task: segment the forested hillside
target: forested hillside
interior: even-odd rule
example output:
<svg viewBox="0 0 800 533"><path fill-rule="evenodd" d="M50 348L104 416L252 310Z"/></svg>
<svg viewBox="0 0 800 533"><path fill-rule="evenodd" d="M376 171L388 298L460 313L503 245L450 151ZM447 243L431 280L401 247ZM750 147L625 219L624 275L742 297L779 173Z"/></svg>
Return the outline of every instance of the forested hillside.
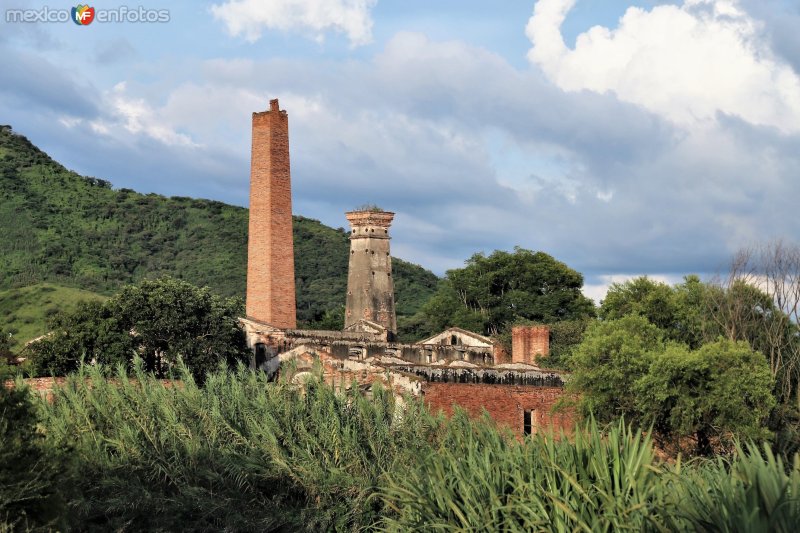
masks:
<svg viewBox="0 0 800 533"><path fill-rule="evenodd" d="M0 126L0 291L46 282L108 295L124 284L146 278L169 274L201 286L208 286L221 295L244 297L248 210L216 201L138 193L128 189L114 190L108 181L79 175L66 169L8 126ZM295 216L294 225L298 318L304 324L335 320L344 305L349 244L346 232L327 227L315 220ZM438 277L423 268L395 259L396 299L400 318L413 314L435 290ZM0 329L5 320L0 316Z"/></svg>

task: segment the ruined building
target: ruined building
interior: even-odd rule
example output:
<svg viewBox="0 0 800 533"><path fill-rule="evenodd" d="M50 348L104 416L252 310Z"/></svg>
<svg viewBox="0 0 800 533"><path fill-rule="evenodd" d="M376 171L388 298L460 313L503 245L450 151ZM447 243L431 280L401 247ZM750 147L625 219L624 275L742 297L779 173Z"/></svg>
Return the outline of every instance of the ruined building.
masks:
<svg viewBox="0 0 800 533"><path fill-rule="evenodd" d="M539 369L535 362L549 353L549 329L545 326L524 326L512 328L512 352L509 356L493 339L455 327L411 344L397 342L397 333L389 229L395 213L368 208L345 213L351 227L345 326L343 331L300 330L296 328L295 288L289 153L288 114L272 99L268 111L253 113L246 317L240 320L253 353L252 366L273 373L289 360L298 380L316 363L322 363L326 378L341 384L357 383L365 392L377 381L399 394L421 395L431 407L450 413L455 404L479 417L485 409L497 422L511 427L517 434L531 433L544 426L571 428L571 413L553 414L550 409L563 392L563 377L557 372Z"/></svg>

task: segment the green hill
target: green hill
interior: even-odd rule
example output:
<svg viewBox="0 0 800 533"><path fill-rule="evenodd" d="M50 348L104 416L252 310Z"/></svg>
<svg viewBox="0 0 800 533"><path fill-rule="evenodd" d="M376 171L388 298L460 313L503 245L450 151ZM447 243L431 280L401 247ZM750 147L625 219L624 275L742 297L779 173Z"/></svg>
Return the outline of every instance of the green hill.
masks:
<svg viewBox="0 0 800 533"><path fill-rule="evenodd" d="M109 182L69 171L8 126L0 127L0 290L20 288L44 282L108 295L124 284L168 274L202 286L207 285L221 295L244 297L246 277L247 209L216 201L138 193L128 189L114 190ZM303 325L310 326L341 312L345 299L349 240L344 230L329 228L316 220L295 216L294 225L298 318ZM439 278L421 267L394 259L394 270L398 316L400 320L413 314L435 290ZM0 329L7 325L6 320L0 315Z"/></svg>
<svg viewBox="0 0 800 533"><path fill-rule="evenodd" d="M96 293L79 289L46 283L40 283L33 285L19 288L0 290L0 324L4 324L3 328L4 332L12 334L12 349L17 350L23 346L28 341L44 333L47 319L52 315L60 311L73 311L79 301L105 299L105 297Z"/></svg>

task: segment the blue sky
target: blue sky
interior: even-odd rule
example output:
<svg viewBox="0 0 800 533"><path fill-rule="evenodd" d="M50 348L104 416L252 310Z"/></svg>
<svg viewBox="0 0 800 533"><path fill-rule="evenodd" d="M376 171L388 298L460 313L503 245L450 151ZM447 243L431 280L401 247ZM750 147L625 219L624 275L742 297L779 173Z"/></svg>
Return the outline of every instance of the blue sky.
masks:
<svg viewBox="0 0 800 533"><path fill-rule="evenodd" d="M474 252L522 247L546 251L585 274L588 294L598 300L609 283L642 273L674 283L687 273L714 274L738 247L777 238L796 240L800 229L796 213L800 184L800 5L786 0L681 0L672 2L573 0L394 2L367 0L221 0L140 5L170 11L168 23L7 23L7 9L70 8L65 4L0 1L0 118L73 170L144 192L211 198L247 205L250 112L265 109L274 96L289 113L295 212L337 227L346 225L342 212L369 201L395 211L393 254L441 273L459 265ZM112 9L127 4L104 2L95 9Z"/></svg>

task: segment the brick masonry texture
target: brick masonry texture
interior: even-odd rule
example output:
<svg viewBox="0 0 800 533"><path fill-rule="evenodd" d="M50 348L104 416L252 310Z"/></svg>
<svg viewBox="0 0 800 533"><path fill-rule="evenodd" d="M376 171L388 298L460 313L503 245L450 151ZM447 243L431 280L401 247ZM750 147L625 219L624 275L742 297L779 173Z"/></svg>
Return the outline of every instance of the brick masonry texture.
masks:
<svg viewBox="0 0 800 533"><path fill-rule="evenodd" d="M546 326L516 326L512 328L512 362L519 363L536 364L537 357L546 357L549 353L549 328Z"/></svg>
<svg viewBox="0 0 800 533"><path fill-rule="evenodd" d="M289 155L288 114L279 108L278 100L270 100L270 110L252 114L252 138L248 256L246 310L246 316L280 328L296 328L296 306L293 245L290 166Z"/></svg>
<svg viewBox="0 0 800 533"><path fill-rule="evenodd" d="M551 427L557 435L562 429L568 434L574 429L574 412L570 410L561 410L554 413L552 409L557 401L563 396L564 392L561 387L542 387L428 382L422 388L425 402L433 412L441 410L448 416L452 415L454 407L458 406L465 410L471 418L479 418L485 410L498 425L510 428L518 437L524 434L525 411L531 411L531 433Z"/></svg>

